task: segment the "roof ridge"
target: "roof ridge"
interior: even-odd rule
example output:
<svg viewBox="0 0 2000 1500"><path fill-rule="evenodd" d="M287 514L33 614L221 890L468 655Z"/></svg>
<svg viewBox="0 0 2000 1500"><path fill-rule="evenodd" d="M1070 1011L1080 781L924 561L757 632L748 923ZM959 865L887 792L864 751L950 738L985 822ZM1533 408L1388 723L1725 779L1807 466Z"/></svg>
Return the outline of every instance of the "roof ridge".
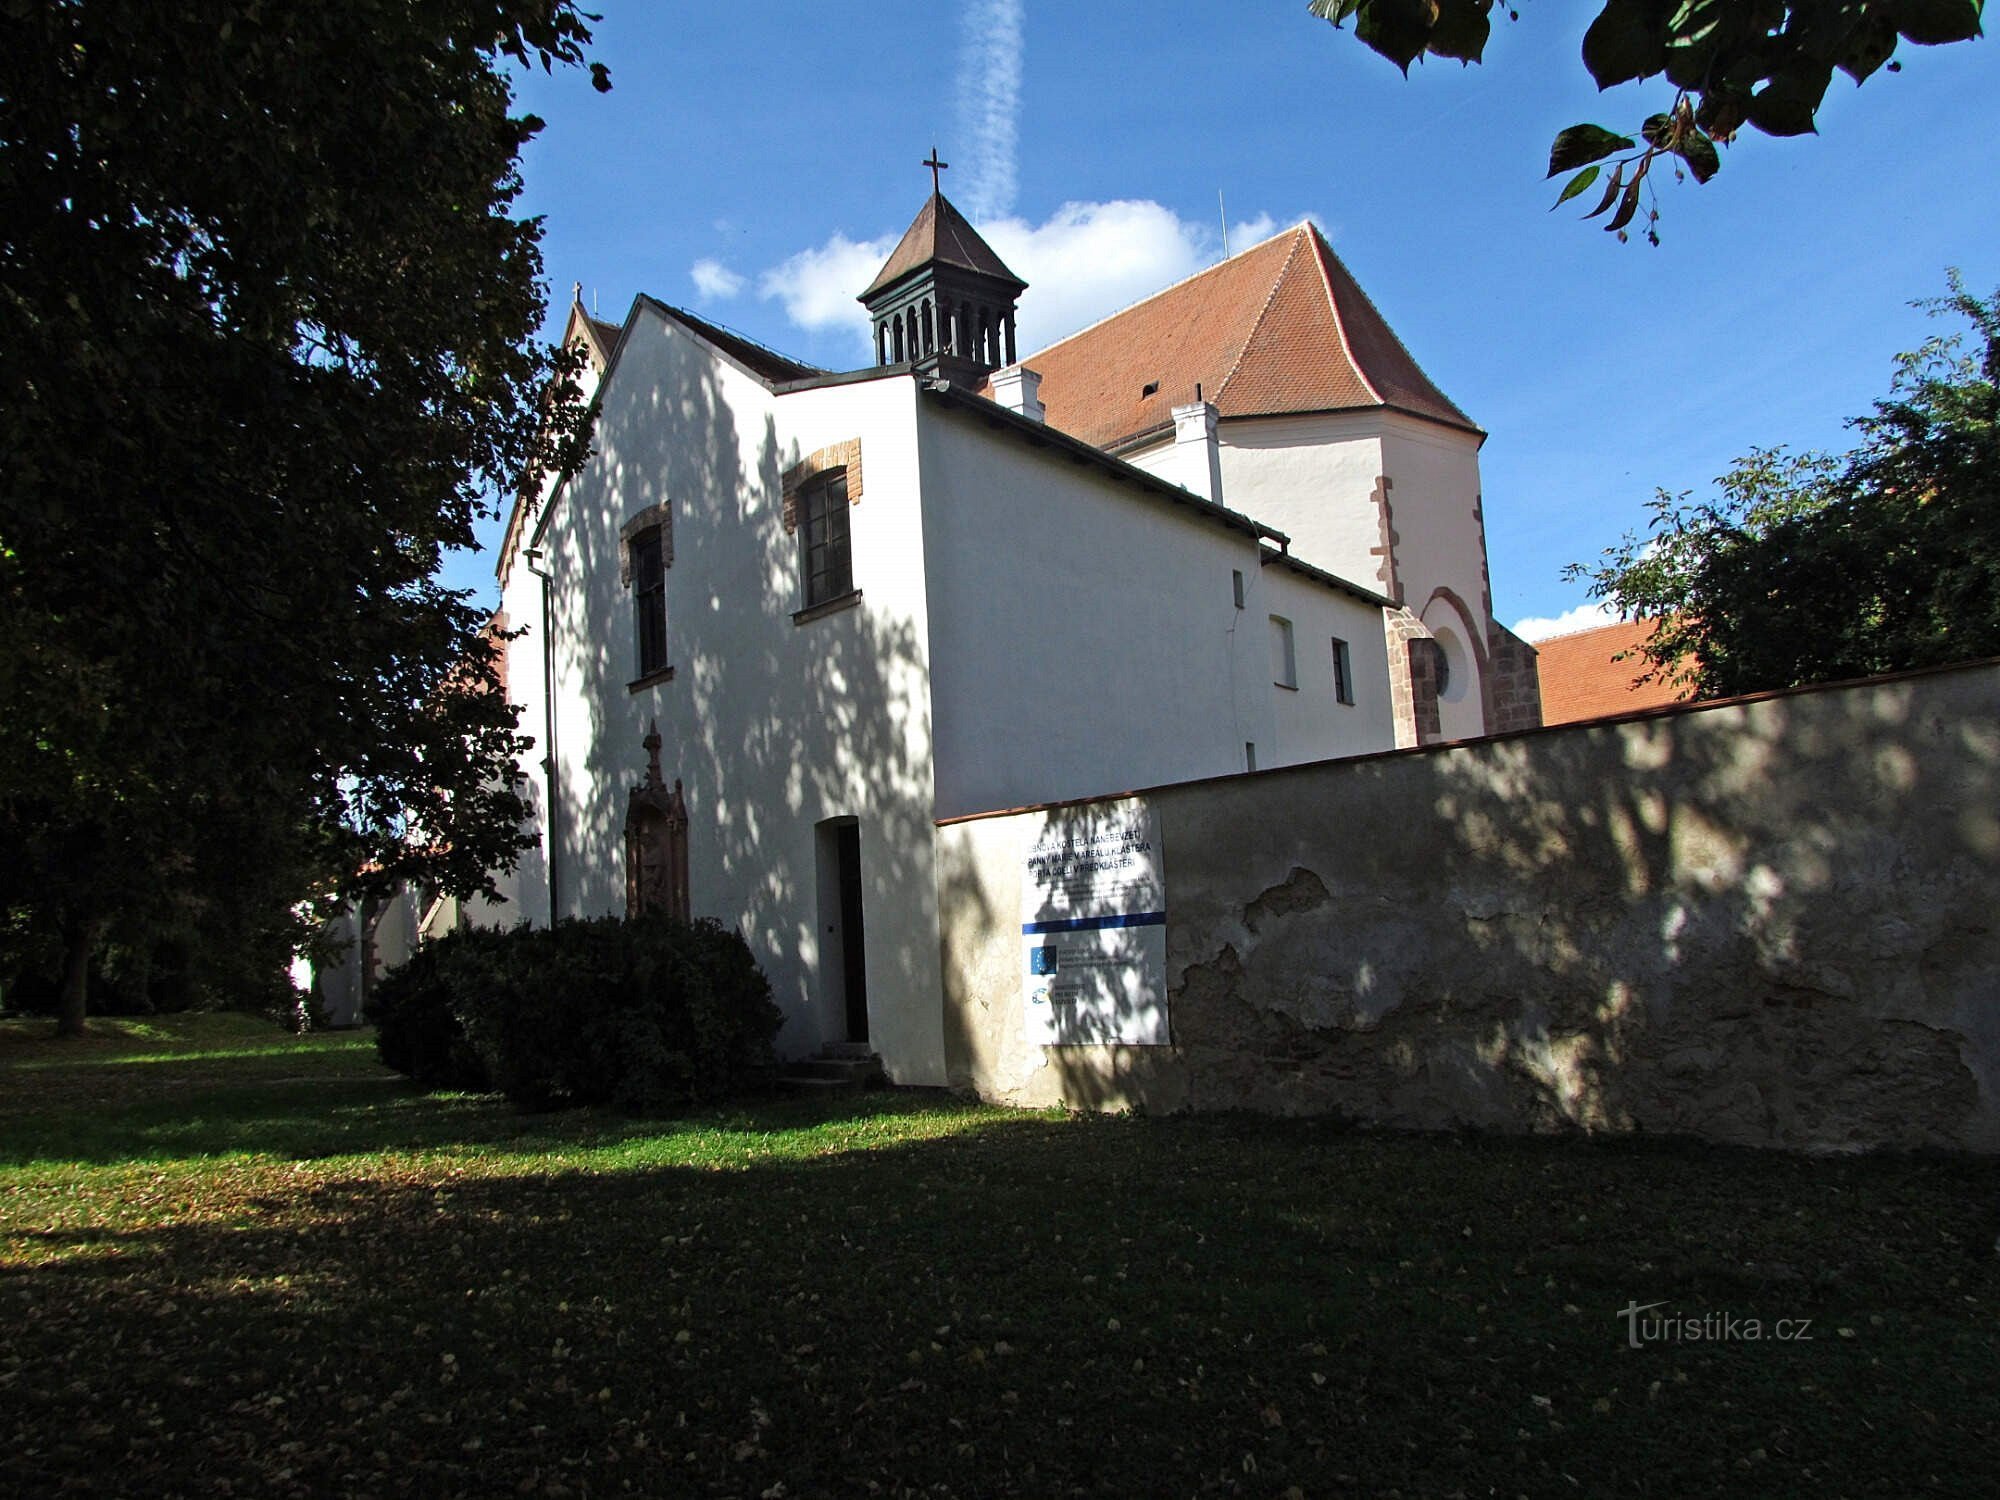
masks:
<svg viewBox="0 0 2000 1500"><path fill-rule="evenodd" d="M1388 405L1357 354L1335 295L1325 257L1319 254L1317 247L1323 245L1328 253L1332 253L1330 245L1314 233L1317 242L1313 259L1319 272L1342 351L1363 386L1374 398L1378 405ZM1356 288L1365 300L1368 295L1356 281Z"/></svg>
<svg viewBox="0 0 2000 1500"><path fill-rule="evenodd" d="M1542 637L1539 641L1530 641L1532 646L1604 632L1622 627L1651 624L1656 626L1659 622L1656 617L1634 616L1618 618L1595 625L1583 626Z"/></svg>
<svg viewBox="0 0 2000 1500"><path fill-rule="evenodd" d="M1441 418L1435 413L1413 412L1430 420L1442 420L1448 425L1461 425L1484 436L1484 432L1438 384L1383 313L1377 302L1323 236L1318 236L1324 254L1320 256L1322 270L1332 296L1331 270L1336 266L1361 303L1407 362L1410 370L1446 410L1456 418ZM1346 345L1354 368L1371 390L1376 389L1376 383L1363 366L1351 342ZM1386 409L1412 411L1409 406L1382 400ZM1340 324L1344 342L1347 335L1346 325L1343 319ZM1338 298L1334 296L1335 312L1339 318Z"/></svg>
<svg viewBox="0 0 2000 1500"><path fill-rule="evenodd" d="M1109 313L1090 324L1035 350L1033 354L1040 354L1081 337L1149 303L1172 293L1236 260L1252 254L1288 234L1294 233L1311 221L1303 218L1298 222L1259 241L1243 250L1200 269L1159 290ZM1028 363L1025 357L1020 363Z"/></svg>
<svg viewBox="0 0 2000 1500"><path fill-rule="evenodd" d="M1241 369L1250 348L1270 314L1288 274L1296 260L1303 240L1304 222L1289 232L1296 236L1291 249L1270 286L1263 306L1251 323L1242 343L1215 394L1215 404L1219 405L1230 384Z"/></svg>
<svg viewBox="0 0 2000 1500"><path fill-rule="evenodd" d="M791 366L807 375L830 373L822 369L792 357L718 320L705 318L687 309L642 292L639 297L661 311L728 357L742 362L740 356L717 343L712 334L718 333L782 364Z"/></svg>

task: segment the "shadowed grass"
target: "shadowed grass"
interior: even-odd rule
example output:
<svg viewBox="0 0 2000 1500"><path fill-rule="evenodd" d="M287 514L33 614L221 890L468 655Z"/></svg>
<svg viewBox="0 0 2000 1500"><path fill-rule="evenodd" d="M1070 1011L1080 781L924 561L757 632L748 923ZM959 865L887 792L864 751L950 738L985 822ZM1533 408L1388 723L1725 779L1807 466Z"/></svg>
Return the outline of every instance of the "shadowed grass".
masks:
<svg viewBox="0 0 2000 1500"><path fill-rule="evenodd" d="M2000 1492L1993 1228L2000 1173L1991 1163L1900 1159L1819 1161L1690 1147L1351 1135L1318 1123L1235 1118L1144 1120L1013 1114L924 1095L762 1105L655 1122L584 1113L525 1117L488 1098L422 1097L377 1069L360 1038L253 1041L200 1025L109 1042L67 1064L30 1044L0 1046L0 1304L0 1440L14 1484L35 1492L115 1470L128 1492L275 1494L1170 1495L1890 1495ZM1621 1307L1658 1300L1663 1312L1761 1319L1766 1337L1628 1345ZM1809 1338L1778 1343L1767 1330L1779 1318L1810 1320ZM118 1050L180 1059L107 1067Z"/></svg>

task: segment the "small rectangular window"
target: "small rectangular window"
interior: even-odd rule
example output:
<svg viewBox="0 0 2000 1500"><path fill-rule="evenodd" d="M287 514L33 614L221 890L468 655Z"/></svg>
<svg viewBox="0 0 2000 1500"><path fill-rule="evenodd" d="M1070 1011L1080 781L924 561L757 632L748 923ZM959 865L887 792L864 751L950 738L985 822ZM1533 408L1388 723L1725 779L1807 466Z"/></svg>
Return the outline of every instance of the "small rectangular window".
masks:
<svg viewBox="0 0 2000 1500"><path fill-rule="evenodd" d="M1274 614L1270 618L1271 633L1272 670L1274 685L1293 690L1298 687L1293 623Z"/></svg>
<svg viewBox="0 0 2000 1500"><path fill-rule="evenodd" d="M1239 610L1245 608L1245 584L1244 575L1241 570L1232 570L1232 592L1234 607Z"/></svg>
<svg viewBox="0 0 2000 1500"><path fill-rule="evenodd" d="M643 678L665 670L667 663L666 607L664 593L664 562L661 531L655 527L632 538L630 545L632 588L634 597L638 676Z"/></svg>
<svg viewBox="0 0 2000 1500"><path fill-rule="evenodd" d="M1245 742L1245 748L1246 770L1253 772L1257 770L1257 764L1256 747L1254 742Z"/></svg>
<svg viewBox="0 0 2000 1500"><path fill-rule="evenodd" d="M799 503L802 575L804 580L804 607L811 608L852 592L852 579L846 473L841 469L814 481L801 493Z"/></svg>
<svg viewBox="0 0 2000 1500"><path fill-rule="evenodd" d="M1335 694L1338 702L1351 705L1355 702L1351 674L1351 661L1348 642L1339 638L1331 638Z"/></svg>

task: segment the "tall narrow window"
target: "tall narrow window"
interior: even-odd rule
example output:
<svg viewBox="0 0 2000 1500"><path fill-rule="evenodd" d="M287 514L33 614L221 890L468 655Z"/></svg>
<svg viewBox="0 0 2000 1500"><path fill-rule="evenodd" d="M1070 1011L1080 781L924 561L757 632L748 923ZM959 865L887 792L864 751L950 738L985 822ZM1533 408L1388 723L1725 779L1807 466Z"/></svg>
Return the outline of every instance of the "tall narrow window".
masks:
<svg viewBox="0 0 2000 1500"><path fill-rule="evenodd" d="M631 579L635 610L638 677L645 678L663 671L667 665L666 604L665 598L663 536L657 527L634 536L630 542Z"/></svg>
<svg viewBox="0 0 2000 1500"><path fill-rule="evenodd" d="M799 534L801 541L801 569L804 582L804 607L811 608L852 592L852 575L849 536L849 513L846 472L842 470L828 473L807 485L799 495Z"/></svg>
<svg viewBox="0 0 2000 1500"><path fill-rule="evenodd" d="M1256 746L1254 742L1245 741L1245 752L1246 770L1252 772L1258 770L1257 761Z"/></svg>
<svg viewBox="0 0 2000 1500"><path fill-rule="evenodd" d="M1293 624L1287 619L1272 614L1270 618L1273 681L1276 686L1293 690L1298 686Z"/></svg>
<svg viewBox="0 0 2000 1500"><path fill-rule="evenodd" d="M1245 605L1245 583L1244 576L1241 570L1232 570L1232 594L1234 607L1239 610L1243 609Z"/></svg>
<svg viewBox="0 0 2000 1500"><path fill-rule="evenodd" d="M1332 638L1332 658L1335 693L1338 703L1351 705L1355 702L1351 672L1351 660L1348 642L1339 638Z"/></svg>

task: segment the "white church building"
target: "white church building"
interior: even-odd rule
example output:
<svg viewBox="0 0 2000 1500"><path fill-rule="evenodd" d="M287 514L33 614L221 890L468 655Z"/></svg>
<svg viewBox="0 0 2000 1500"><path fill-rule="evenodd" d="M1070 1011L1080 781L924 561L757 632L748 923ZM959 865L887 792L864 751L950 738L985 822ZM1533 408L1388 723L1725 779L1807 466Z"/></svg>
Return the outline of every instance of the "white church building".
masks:
<svg viewBox="0 0 2000 1500"><path fill-rule="evenodd" d="M939 820L1530 727L1539 721L1533 651L1491 618L1479 477L1480 430L1429 381L1314 227L1295 227L1024 359L1014 347L1014 306L1023 286L943 195L934 193L862 299L874 321L876 364L840 374L808 367L643 295L619 325L571 309L567 337L585 345L599 410L592 456L577 474L516 506L499 559L508 693L538 747L526 771L540 844L471 920L536 923L660 904L738 927L767 972L786 1017L781 1054L865 1040L898 1083L946 1082L939 914L960 898L936 858Z"/></svg>

